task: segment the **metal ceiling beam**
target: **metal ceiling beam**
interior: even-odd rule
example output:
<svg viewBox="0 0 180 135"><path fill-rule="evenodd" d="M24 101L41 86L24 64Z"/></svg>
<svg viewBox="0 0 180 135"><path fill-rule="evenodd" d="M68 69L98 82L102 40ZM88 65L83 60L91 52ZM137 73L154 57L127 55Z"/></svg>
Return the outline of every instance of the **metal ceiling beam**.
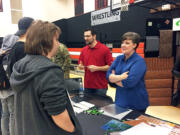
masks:
<svg viewBox="0 0 180 135"><path fill-rule="evenodd" d="M146 6L138 4L135 6L144 7L142 8L152 9L158 11L158 9Z"/></svg>
<svg viewBox="0 0 180 135"><path fill-rule="evenodd" d="M159 10L153 7L145 6L153 2L161 1L163 0L145 0L137 3L132 4L133 6L137 6L149 9L153 9L153 10L157 11Z"/></svg>
<svg viewBox="0 0 180 135"><path fill-rule="evenodd" d="M152 13L154 13L164 11L162 9L162 5L166 4L166 3L171 5L171 10L176 8L180 8L180 3L176 2L178 1L175 2L171 0L172 1L168 0L146 0L136 3L131 4L132 6L136 6L143 7L151 10L149 11ZM153 4L158 4L158 6L154 7L150 6Z"/></svg>

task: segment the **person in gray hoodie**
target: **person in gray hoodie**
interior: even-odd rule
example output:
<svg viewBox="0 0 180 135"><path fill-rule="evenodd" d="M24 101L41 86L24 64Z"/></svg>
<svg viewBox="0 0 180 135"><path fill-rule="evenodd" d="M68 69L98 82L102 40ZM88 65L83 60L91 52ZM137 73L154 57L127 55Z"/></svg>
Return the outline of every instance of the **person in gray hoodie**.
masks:
<svg viewBox="0 0 180 135"><path fill-rule="evenodd" d="M6 36L8 37L4 38L4 42L2 46L2 49L10 49L10 51L8 55L7 66L5 66L5 68L7 67L6 71L9 77L10 77L12 70L13 65L19 60L23 58L26 54L24 52L24 43L26 39L26 32L29 27L34 20L33 18L29 17L22 17L18 22L18 30L14 35L16 36L14 40L13 37ZM3 95L2 100L2 116L1 121L2 125L1 130L2 128L2 135L14 135L14 97L14 93L10 88L10 90L5 92L1 92L1 95ZM17 39L17 35L19 37L17 42L15 42L15 39Z"/></svg>
<svg viewBox="0 0 180 135"><path fill-rule="evenodd" d="M13 92L10 87L9 89L3 90L0 91L0 97L2 105L2 110L1 121L1 125L2 135L13 135L14 121L14 107L13 96L14 92ZM19 37L13 34L9 34L3 38L3 41L1 50L2 50L1 52L5 51L6 52L4 56L1 60L2 60L1 62L3 65L4 70L6 70L8 62L8 58L10 50L15 44ZM5 73L4 76L7 76Z"/></svg>
<svg viewBox="0 0 180 135"><path fill-rule="evenodd" d="M10 78L10 83L12 88L15 92L15 130L15 135L82 135L81 127L76 117L74 112L67 92L64 83L64 75L62 69L56 64L51 61L51 58L56 55L59 45L58 39L61 32L59 28L53 23L45 22L39 20L33 23L28 30L25 45L25 52L27 55L16 63L13 67L13 71Z"/></svg>
<svg viewBox="0 0 180 135"><path fill-rule="evenodd" d="M11 49L19 38L20 37L14 34L10 34L6 35L3 39L2 48L0 49L4 50L8 50Z"/></svg>

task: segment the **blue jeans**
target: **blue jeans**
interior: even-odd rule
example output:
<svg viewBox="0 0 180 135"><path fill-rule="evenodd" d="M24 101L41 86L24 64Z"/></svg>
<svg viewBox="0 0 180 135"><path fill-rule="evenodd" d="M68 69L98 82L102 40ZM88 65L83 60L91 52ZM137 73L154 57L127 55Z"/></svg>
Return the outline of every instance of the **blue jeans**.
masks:
<svg viewBox="0 0 180 135"><path fill-rule="evenodd" d="M84 89L85 95L87 93L88 94L89 93L98 95L102 96L106 96L107 88L103 89L95 89L85 88L85 91Z"/></svg>
<svg viewBox="0 0 180 135"><path fill-rule="evenodd" d="M13 95L9 97L4 99L1 99L2 105L2 112L1 123L2 135L14 135L14 128L15 124L14 115L14 95Z"/></svg>

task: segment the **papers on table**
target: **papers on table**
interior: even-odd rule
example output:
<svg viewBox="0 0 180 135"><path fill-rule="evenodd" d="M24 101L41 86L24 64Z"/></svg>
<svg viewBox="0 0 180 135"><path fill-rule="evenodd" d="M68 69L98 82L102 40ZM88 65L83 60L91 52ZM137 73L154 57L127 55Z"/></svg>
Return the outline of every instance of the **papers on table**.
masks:
<svg viewBox="0 0 180 135"><path fill-rule="evenodd" d="M93 104L89 103L85 101L81 101L80 104L84 105L90 108L96 106Z"/></svg>
<svg viewBox="0 0 180 135"><path fill-rule="evenodd" d="M154 125L152 126L148 125L144 123L141 123L125 131L119 133L119 135L167 135L171 132L171 128L163 127Z"/></svg>
<svg viewBox="0 0 180 135"><path fill-rule="evenodd" d="M111 105L108 105L104 107L103 107L99 109L105 112L103 114L117 119L121 120L121 119L132 111L131 109L126 109L118 106L114 104L109 104Z"/></svg>
<svg viewBox="0 0 180 135"><path fill-rule="evenodd" d="M94 104L89 103L85 101L82 101L78 103L72 102L73 108L76 113L80 113L91 108L95 106Z"/></svg>

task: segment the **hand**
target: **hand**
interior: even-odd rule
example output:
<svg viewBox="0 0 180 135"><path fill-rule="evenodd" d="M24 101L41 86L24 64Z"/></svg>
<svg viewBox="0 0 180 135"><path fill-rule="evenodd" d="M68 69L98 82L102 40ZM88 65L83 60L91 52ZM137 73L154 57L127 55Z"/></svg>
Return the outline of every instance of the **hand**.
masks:
<svg viewBox="0 0 180 135"><path fill-rule="evenodd" d="M124 87L121 81L117 82L115 84L121 87Z"/></svg>
<svg viewBox="0 0 180 135"><path fill-rule="evenodd" d="M9 51L11 49L4 50L0 49L0 55L3 55Z"/></svg>
<svg viewBox="0 0 180 135"><path fill-rule="evenodd" d="M121 76L122 80L129 78L128 77L128 75L129 71L122 73Z"/></svg>
<svg viewBox="0 0 180 135"><path fill-rule="evenodd" d="M87 68L92 72L98 71L98 66L92 65L87 66Z"/></svg>
<svg viewBox="0 0 180 135"><path fill-rule="evenodd" d="M109 77L109 81L113 83L115 83L119 81L119 77L117 77L121 75L116 75L115 72L115 70L112 70L112 72Z"/></svg>
<svg viewBox="0 0 180 135"><path fill-rule="evenodd" d="M78 67L81 71L82 70L84 69L84 65L80 64L79 63Z"/></svg>
<svg viewBox="0 0 180 135"><path fill-rule="evenodd" d="M123 73L120 75L116 75L114 70L112 70L112 72L109 77L109 81L113 83L118 83L118 82L123 80L127 78L128 76L128 71Z"/></svg>

